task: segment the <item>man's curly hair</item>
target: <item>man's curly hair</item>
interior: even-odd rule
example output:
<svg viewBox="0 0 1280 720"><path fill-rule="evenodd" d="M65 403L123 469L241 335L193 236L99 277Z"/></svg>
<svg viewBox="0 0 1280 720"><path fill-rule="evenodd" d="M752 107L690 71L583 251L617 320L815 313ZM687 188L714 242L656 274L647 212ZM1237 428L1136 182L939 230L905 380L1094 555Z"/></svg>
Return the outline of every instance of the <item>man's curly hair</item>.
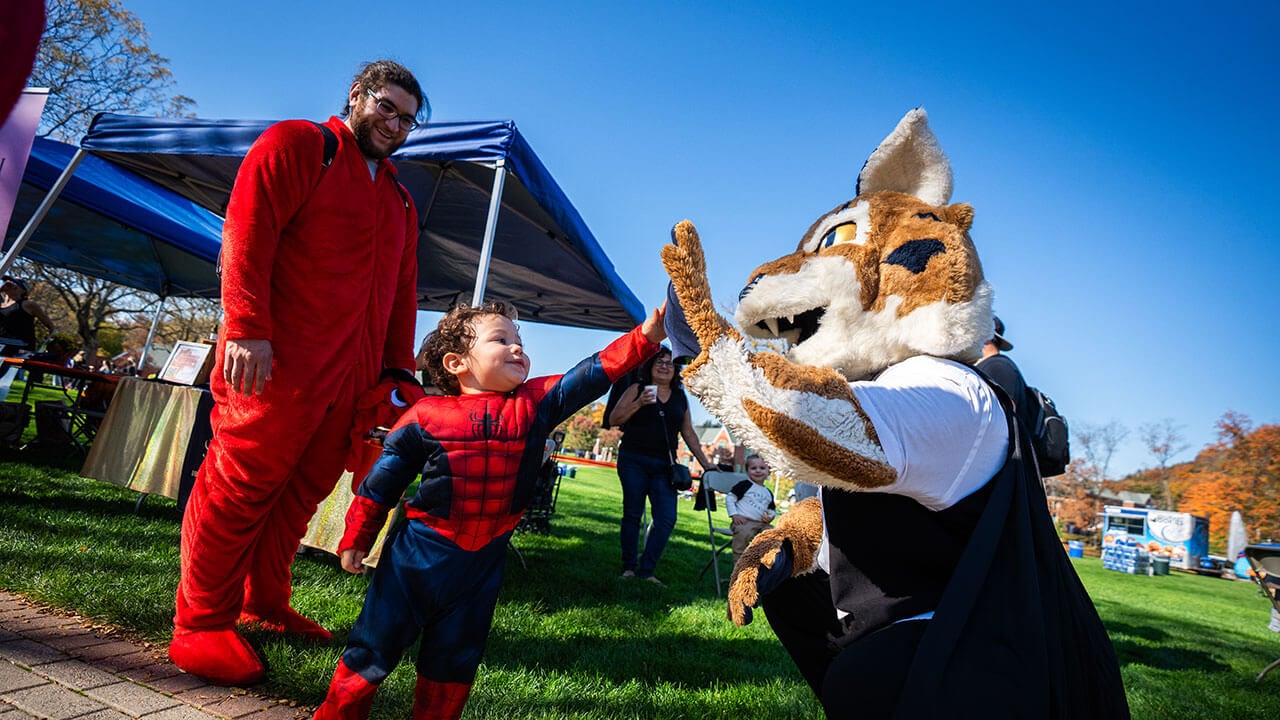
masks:
<svg viewBox="0 0 1280 720"><path fill-rule="evenodd" d="M447 395L459 395L461 391L457 377L447 371L443 365L443 357L450 352L464 355L469 351L475 340L474 324L477 319L485 316L498 315L508 317L514 322L517 318L516 308L501 301L489 301L479 306L457 305L450 309L440 320L436 328L425 339L417 355L417 365L426 375L430 383Z"/></svg>

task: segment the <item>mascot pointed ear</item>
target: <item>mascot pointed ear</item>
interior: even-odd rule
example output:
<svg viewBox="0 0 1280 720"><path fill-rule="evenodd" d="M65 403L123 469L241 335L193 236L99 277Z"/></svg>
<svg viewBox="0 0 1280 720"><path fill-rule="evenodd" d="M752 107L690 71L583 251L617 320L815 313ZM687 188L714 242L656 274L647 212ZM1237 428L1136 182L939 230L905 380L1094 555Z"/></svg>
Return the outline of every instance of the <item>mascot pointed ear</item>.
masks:
<svg viewBox="0 0 1280 720"><path fill-rule="evenodd" d="M952 190L952 176L949 163L928 124L927 115L923 108L917 108L908 112L871 155L866 162L858 178L857 196L883 191L895 191L914 196L931 205L940 206L948 203Z"/></svg>

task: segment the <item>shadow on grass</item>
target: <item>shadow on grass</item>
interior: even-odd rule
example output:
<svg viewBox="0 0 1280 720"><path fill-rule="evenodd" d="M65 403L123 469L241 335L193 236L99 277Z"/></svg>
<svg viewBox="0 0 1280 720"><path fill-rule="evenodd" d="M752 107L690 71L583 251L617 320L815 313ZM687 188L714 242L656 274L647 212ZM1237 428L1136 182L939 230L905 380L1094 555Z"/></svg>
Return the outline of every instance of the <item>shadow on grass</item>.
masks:
<svg viewBox="0 0 1280 720"><path fill-rule="evenodd" d="M17 512L18 515L42 514L53 509L59 515L78 514L97 519L119 518L139 523L162 522L171 525L179 525L181 519L173 503L144 502L138 505L139 496L114 498L102 496L64 495L55 508L50 508L44 500L30 495L18 495L0 491L0 499L12 509L30 508L31 512ZM85 479L85 483L98 483L94 480Z"/></svg>
<svg viewBox="0 0 1280 720"><path fill-rule="evenodd" d="M520 670L537 667L540 671L568 674L589 673L619 685L632 681L648 684L664 683L683 689L706 687L718 682L724 684L754 683L786 675L796 682L803 682L798 672L788 663L779 662L778 641L751 638L735 639L704 638L681 633L651 633L637 640L585 640L580 638L549 641L527 637L491 637L485 655L485 664L492 669Z"/></svg>

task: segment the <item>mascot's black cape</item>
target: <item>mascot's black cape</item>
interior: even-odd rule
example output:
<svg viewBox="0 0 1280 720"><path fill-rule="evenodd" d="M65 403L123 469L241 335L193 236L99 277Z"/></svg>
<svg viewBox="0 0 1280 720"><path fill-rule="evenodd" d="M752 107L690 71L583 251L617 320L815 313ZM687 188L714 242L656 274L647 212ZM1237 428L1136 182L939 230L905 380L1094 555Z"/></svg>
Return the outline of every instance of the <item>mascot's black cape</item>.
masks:
<svg viewBox="0 0 1280 720"><path fill-rule="evenodd" d="M896 715L900 718L970 717L974 711L985 717L1056 718L1071 720L1129 718L1129 710L1112 644L1054 529L1026 430L1015 418L1008 396L992 382L1009 422L1010 455L994 480L991 495L915 656ZM998 667L1001 683L993 686L990 668Z"/></svg>

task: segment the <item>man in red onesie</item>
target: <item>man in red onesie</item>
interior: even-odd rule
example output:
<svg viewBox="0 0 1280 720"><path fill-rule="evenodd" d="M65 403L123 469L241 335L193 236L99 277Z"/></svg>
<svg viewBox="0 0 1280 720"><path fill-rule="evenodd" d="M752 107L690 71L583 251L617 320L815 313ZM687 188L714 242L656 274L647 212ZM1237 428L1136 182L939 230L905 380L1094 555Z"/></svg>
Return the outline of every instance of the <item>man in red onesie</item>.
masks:
<svg viewBox="0 0 1280 720"><path fill-rule="evenodd" d="M223 321L211 384L214 396L213 437L186 508L181 541L181 572L170 658L180 668L215 684L240 685L261 682L267 668L235 626L238 621L326 642L330 633L290 607L292 557L319 502L331 492L343 471L357 399L388 373L412 372L416 303L418 220L413 203L396 178L390 156L429 110L415 76L395 62L379 61L366 65L351 83L343 118L332 117L322 125L300 119L270 126L253 145L241 164L227 209L222 256Z"/></svg>

